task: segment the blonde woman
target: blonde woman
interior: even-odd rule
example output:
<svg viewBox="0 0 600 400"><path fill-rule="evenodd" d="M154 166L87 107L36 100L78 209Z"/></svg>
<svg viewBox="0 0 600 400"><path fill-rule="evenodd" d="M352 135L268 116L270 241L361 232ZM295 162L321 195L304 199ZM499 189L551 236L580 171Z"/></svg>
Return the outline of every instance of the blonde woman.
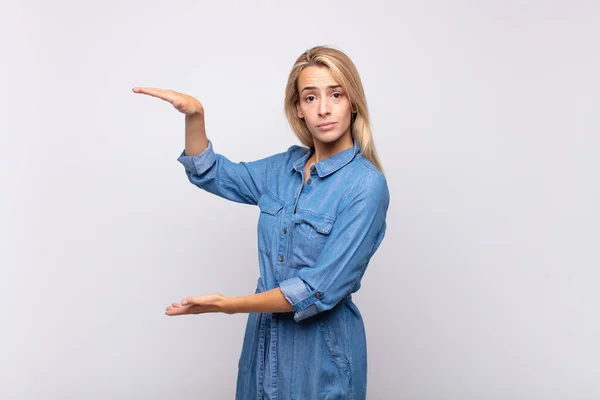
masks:
<svg viewBox="0 0 600 400"><path fill-rule="evenodd" d="M206 134L204 108L194 97L169 90L136 87L132 91L164 99L185 115L185 149L179 158L191 183L206 191L235 202L258 205L260 211L257 234L260 277L254 295L235 297L213 294L186 298L167 307L166 314L170 316L214 312L249 313L239 362L236 399L362 399L366 398L367 368L366 337L362 317L351 297L359 288L368 263L384 238L389 200L389 190L373 143L366 100L358 70L348 56L339 50L324 46L317 46L306 51L297 59L290 73L285 94L285 112L293 131L303 146L293 145L283 152L251 162L233 162L216 152Z"/></svg>

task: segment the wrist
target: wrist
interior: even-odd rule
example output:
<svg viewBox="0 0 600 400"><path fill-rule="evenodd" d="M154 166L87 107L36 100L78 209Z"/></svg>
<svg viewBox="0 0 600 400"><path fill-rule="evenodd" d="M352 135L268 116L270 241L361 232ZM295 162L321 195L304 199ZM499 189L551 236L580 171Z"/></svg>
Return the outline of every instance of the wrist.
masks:
<svg viewBox="0 0 600 400"><path fill-rule="evenodd" d="M234 314L237 312L236 309L236 305L235 298L233 297L228 296L224 296L221 300L218 305L219 311L228 314Z"/></svg>
<svg viewBox="0 0 600 400"><path fill-rule="evenodd" d="M186 121L187 120L191 121L200 120L204 120L204 112L203 108L197 108L194 112L187 114L185 114Z"/></svg>

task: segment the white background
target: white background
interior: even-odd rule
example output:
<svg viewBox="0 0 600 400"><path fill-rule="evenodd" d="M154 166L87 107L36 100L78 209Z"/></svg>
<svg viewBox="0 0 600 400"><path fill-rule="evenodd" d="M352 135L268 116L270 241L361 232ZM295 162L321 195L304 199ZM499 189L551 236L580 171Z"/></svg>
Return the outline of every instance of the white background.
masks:
<svg viewBox="0 0 600 400"><path fill-rule="evenodd" d="M353 296L365 319L369 352L368 399L478 400L483 399L600 399L599 247L600 243L599 131L600 5L594 1L326 1L137 1L103 2L12 0L0 5L0 228L0 359L0 399L232 399L247 314L168 317L164 307L186 296L216 292L236 296L254 293L258 273L256 235L258 208L229 202L190 185L177 158L184 146L184 117L165 101L132 93L133 86L152 86L176 90L196 97L205 105L208 135L217 151L237 162L262 158L298 143L283 114L284 85L295 58L314 45L327 44L345 51L359 68L371 112L373 133L391 191L387 235L367 270L361 290Z"/></svg>

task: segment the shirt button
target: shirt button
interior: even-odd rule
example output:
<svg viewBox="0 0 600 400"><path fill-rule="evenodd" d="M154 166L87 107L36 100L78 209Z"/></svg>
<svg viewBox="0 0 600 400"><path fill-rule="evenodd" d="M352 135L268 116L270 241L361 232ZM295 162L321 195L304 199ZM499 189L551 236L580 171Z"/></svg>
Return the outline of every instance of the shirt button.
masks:
<svg viewBox="0 0 600 400"><path fill-rule="evenodd" d="M287 232L287 227L284 227L283 229L283 233L286 234Z"/></svg>
<svg viewBox="0 0 600 400"><path fill-rule="evenodd" d="M315 166L314 165L310 167L310 171L313 172L315 171Z"/></svg>
<svg viewBox="0 0 600 400"><path fill-rule="evenodd" d="M310 178L307 180L307 184L311 184L312 180Z"/></svg>
<svg viewBox="0 0 600 400"><path fill-rule="evenodd" d="M280 256L279 257L279 261L283 261L284 257L282 255Z"/></svg>
<svg viewBox="0 0 600 400"><path fill-rule="evenodd" d="M315 295L315 296L318 300L321 296L321 295L318 291Z"/></svg>

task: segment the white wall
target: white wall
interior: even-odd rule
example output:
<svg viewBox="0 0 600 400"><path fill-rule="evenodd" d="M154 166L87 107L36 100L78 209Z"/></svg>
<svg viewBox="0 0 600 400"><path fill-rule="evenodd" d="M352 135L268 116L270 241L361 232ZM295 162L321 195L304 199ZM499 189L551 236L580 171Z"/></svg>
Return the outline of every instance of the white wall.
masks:
<svg viewBox="0 0 600 400"><path fill-rule="evenodd" d="M246 316L219 314L177 317L164 316L165 306L185 296L216 292L232 295L253 294L258 272L256 248L257 208L228 202L191 186L176 159L184 146L183 116L165 102L130 92L135 85L174 89L198 97L206 107L208 134L217 150L235 161L258 159L297 143L283 115L284 84L295 58L310 46L327 43L347 52L359 68L368 98L376 143L387 174L391 196L387 236L371 263L355 300L365 318L369 354L368 399L600 399L600 356L598 307L600 195L599 172L600 6L598 2L521 1L331 2L303 1L52 2L12 0L0 5L0 91L0 300L2 305L0 339L0 399L232 399Z"/></svg>

